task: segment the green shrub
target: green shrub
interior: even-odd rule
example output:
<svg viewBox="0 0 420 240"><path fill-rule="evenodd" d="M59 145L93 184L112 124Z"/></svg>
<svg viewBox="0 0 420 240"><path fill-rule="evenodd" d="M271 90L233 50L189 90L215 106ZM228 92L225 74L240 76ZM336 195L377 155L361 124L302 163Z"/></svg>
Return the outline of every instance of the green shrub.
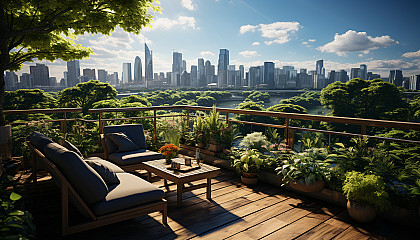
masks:
<svg viewBox="0 0 420 240"><path fill-rule="evenodd" d="M268 145L269 143L266 136L261 132L255 132L253 133L247 134L242 140L239 145L240 147L244 147L248 149L256 149L260 151L262 151L264 145Z"/></svg>
<svg viewBox="0 0 420 240"><path fill-rule="evenodd" d="M382 211L386 209L389 205L388 196L387 192L385 190L385 184L379 176L374 175L370 174L366 175L359 172L353 171L347 173L345 181L343 187L343 191L345 196L349 201L357 203L363 205L373 205L377 210Z"/></svg>
<svg viewBox="0 0 420 240"><path fill-rule="evenodd" d="M253 149L246 151L242 153L239 159L235 159L232 165L234 167L235 167L236 171L240 174L243 172L250 173L257 173L261 167L264 163L263 156L257 151Z"/></svg>

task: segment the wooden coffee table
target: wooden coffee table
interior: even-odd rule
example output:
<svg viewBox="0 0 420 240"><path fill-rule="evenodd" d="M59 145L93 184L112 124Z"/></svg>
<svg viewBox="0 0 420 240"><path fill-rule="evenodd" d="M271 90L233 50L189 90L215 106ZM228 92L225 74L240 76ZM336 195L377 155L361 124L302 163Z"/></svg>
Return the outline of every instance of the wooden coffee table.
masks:
<svg viewBox="0 0 420 240"><path fill-rule="evenodd" d="M207 199L211 199L211 178L215 177L220 173L220 169L216 167L201 163L201 167L197 169L186 172L182 172L174 170L167 169L168 165L167 166L164 159L158 159L160 160L155 160L143 162L144 169L147 170L147 178L150 182L151 172L165 180L165 187L167 184L167 180L174 182L177 186L177 206L182 206L182 193L190 191L201 188L207 188L206 195ZM184 186L185 183L190 183L202 179L207 179L207 183L203 183L187 187ZM177 158L173 160L184 164L184 159Z"/></svg>

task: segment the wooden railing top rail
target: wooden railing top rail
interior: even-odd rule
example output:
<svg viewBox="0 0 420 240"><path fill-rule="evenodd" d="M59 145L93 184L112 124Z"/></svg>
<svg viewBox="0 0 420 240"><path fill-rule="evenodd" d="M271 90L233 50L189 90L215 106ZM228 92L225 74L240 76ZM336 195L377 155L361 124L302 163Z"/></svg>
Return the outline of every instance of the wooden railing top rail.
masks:
<svg viewBox="0 0 420 240"><path fill-rule="evenodd" d="M34 109L16 110L4 110L4 114L7 115L27 114L35 114L40 113L49 114L56 113L73 112L71 113L78 112L82 112L82 108L58 108L54 109Z"/></svg>
<svg viewBox="0 0 420 240"><path fill-rule="evenodd" d="M412 122L392 121L386 120L368 119L345 117L329 116L325 116L305 114L292 113L278 112L260 111L252 110L232 109L228 108L215 108L220 112L230 113L237 114L242 114L264 116L284 118L292 119L307 120L328 122L337 123L370 126L375 127L394 128L403 129L420 130L420 123ZM154 107L147 107L125 108L112 108L90 109L89 112L92 113L117 112L146 111L151 110L172 110L181 109L201 111L210 111L213 107L191 106L158 106Z"/></svg>

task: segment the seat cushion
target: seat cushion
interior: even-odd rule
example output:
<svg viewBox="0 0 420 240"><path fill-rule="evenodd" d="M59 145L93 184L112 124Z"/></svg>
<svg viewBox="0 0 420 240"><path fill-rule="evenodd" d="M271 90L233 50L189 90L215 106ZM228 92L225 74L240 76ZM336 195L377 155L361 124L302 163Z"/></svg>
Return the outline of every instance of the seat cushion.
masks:
<svg viewBox="0 0 420 240"><path fill-rule="evenodd" d="M69 141L65 140L63 143L63 146L69 150L74 152L82 158L83 158L83 156L79 149L71 143Z"/></svg>
<svg viewBox="0 0 420 240"><path fill-rule="evenodd" d="M104 200L94 204L91 208L95 215L99 216L130 208L158 201L161 201L164 196L164 191L160 189L152 184L136 176L129 173L117 173L117 176L121 183L113 185L109 187L109 192Z"/></svg>
<svg viewBox="0 0 420 240"><path fill-rule="evenodd" d="M90 157L86 159L85 158L85 162L89 165L91 164L88 162L96 162L100 163L100 164L105 166L112 171L116 173L120 173L125 172L125 171L113 163L109 161L101 159L102 158L96 157Z"/></svg>
<svg viewBox="0 0 420 240"><path fill-rule="evenodd" d="M106 164L102 164L102 162L98 161L86 161L86 163L94 169L101 177L107 185L117 184L121 183L120 182L116 174L112 169L108 168Z"/></svg>
<svg viewBox="0 0 420 240"><path fill-rule="evenodd" d="M135 151L120 153L116 152L111 154L108 156L108 160L111 161L116 164L121 166L126 165L136 164L141 162L159 159L161 159L165 157L160 153L155 152L147 150L142 149L140 150Z"/></svg>
<svg viewBox="0 0 420 240"><path fill-rule="evenodd" d="M44 148L47 144L52 143L54 142L49 138L42 134L38 132L34 132L30 134L29 139L29 140L32 145L43 153L44 153Z"/></svg>
<svg viewBox="0 0 420 240"><path fill-rule="evenodd" d="M125 125L117 125L105 126L103 130L103 132L105 135L109 133L125 132L130 139L141 149L147 149L147 146L143 128L143 124L129 124ZM109 138L105 137L105 141L107 146L108 152L110 154L116 151L117 149L116 145L109 141Z"/></svg>
<svg viewBox="0 0 420 240"><path fill-rule="evenodd" d="M127 135L126 133L120 132L118 133L110 133L106 134L106 138L107 136L117 147L116 153L117 152L126 152L138 150L140 149Z"/></svg>
<svg viewBox="0 0 420 240"><path fill-rule="evenodd" d="M67 150L67 149L57 143L49 143L44 147L45 156L53 163L54 163L70 184L88 205L103 200L108 193L108 189L105 183L98 173L91 167L84 162L75 152Z"/></svg>

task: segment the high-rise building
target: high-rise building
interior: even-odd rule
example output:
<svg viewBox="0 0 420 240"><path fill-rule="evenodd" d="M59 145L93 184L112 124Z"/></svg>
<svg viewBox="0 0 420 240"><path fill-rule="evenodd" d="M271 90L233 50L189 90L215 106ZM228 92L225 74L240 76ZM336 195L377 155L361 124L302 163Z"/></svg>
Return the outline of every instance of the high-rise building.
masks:
<svg viewBox="0 0 420 240"><path fill-rule="evenodd" d="M132 82L132 77L131 72L132 74L131 67L131 63L123 63L122 81L123 84L127 84Z"/></svg>
<svg viewBox="0 0 420 240"><path fill-rule="evenodd" d="M187 70L186 67L186 60L182 60L182 69L181 70L182 72Z"/></svg>
<svg viewBox="0 0 420 240"><path fill-rule="evenodd" d="M296 88L297 82L297 70L295 70L293 66L283 66L283 70L282 75L283 73L286 77L285 88L292 89Z"/></svg>
<svg viewBox="0 0 420 240"><path fill-rule="evenodd" d="M249 75L248 86L251 87L256 87L263 83L263 67L261 66L257 66L255 67L250 67L249 70Z"/></svg>
<svg viewBox="0 0 420 240"><path fill-rule="evenodd" d="M192 88L193 87L197 87L199 86L197 78L197 66L193 65L191 65L190 78Z"/></svg>
<svg viewBox="0 0 420 240"><path fill-rule="evenodd" d="M241 65L239 67L239 76L240 86L244 86L244 67L245 66Z"/></svg>
<svg viewBox="0 0 420 240"><path fill-rule="evenodd" d="M107 82L108 82L113 85L117 85L119 84L118 73L119 72L115 72L112 74L108 74L107 78Z"/></svg>
<svg viewBox="0 0 420 240"><path fill-rule="evenodd" d="M323 60L319 60L317 61L316 62L316 74L321 74L325 75L325 72L322 71L326 71L322 69L324 68L323 65Z"/></svg>
<svg viewBox="0 0 420 240"><path fill-rule="evenodd" d="M360 67L360 78L363 78L361 79L367 80L368 76L367 78L367 72L368 74L367 69L367 65L363 64L361 64Z"/></svg>
<svg viewBox="0 0 420 240"><path fill-rule="evenodd" d="M136 56L134 64L134 83L137 84L141 84L143 83L142 78L142 64L141 60L139 56Z"/></svg>
<svg viewBox="0 0 420 240"><path fill-rule="evenodd" d="M4 77L5 83L5 90L12 91L16 90L18 85L18 77L15 72L6 72L5 79Z"/></svg>
<svg viewBox="0 0 420 240"><path fill-rule="evenodd" d="M27 73L22 73L22 75L20 77L20 82L21 88L33 88L34 84L32 75Z"/></svg>
<svg viewBox="0 0 420 240"><path fill-rule="evenodd" d="M67 62L67 86L71 87L76 85L79 83L80 71L80 67L79 60L73 60Z"/></svg>
<svg viewBox="0 0 420 240"><path fill-rule="evenodd" d="M212 77L214 75L214 71L212 74L211 72L212 68L211 67L211 63L208 59L205 63L205 73L206 83L208 84L213 82Z"/></svg>
<svg viewBox="0 0 420 240"><path fill-rule="evenodd" d="M348 81L349 79L348 75L346 70L340 70L339 81L343 82L344 83Z"/></svg>
<svg viewBox="0 0 420 240"><path fill-rule="evenodd" d="M150 82L150 85L153 80L153 64L152 55L152 51L150 51L146 43L145 44L145 77L146 87L148 87Z"/></svg>
<svg viewBox="0 0 420 240"><path fill-rule="evenodd" d="M180 86L187 87L191 86L190 79L190 74L186 72L188 71L183 71L180 77Z"/></svg>
<svg viewBox="0 0 420 240"><path fill-rule="evenodd" d="M368 72L367 74L367 78L366 80L380 79L381 78L380 74L375 74L371 72Z"/></svg>
<svg viewBox="0 0 420 240"><path fill-rule="evenodd" d="M204 59L202 58L198 58L197 73L198 74L197 76L199 87L202 87L207 85L206 72L205 66L204 63Z"/></svg>
<svg viewBox="0 0 420 240"><path fill-rule="evenodd" d="M49 86L50 82L49 81L49 70L47 66L43 64L36 63L36 66L30 66L30 72L33 77L35 87L36 86Z"/></svg>
<svg viewBox="0 0 420 240"><path fill-rule="evenodd" d="M350 79L358 78L362 78L361 69L359 68L351 68L350 75Z"/></svg>
<svg viewBox="0 0 420 240"><path fill-rule="evenodd" d="M410 77L410 84L409 89L412 90L420 90L420 75L414 75Z"/></svg>
<svg viewBox="0 0 420 240"><path fill-rule="evenodd" d="M183 62L182 57L182 53L177 52L173 52L173 59L172 68L171 81L171 85L173 86L177 86L178 84L178 80L176 79L180 79L180 76L182 72L182 68Z"/></svg>
<svg viewBox="0 0 420 240"><path fill-rule="evenodd" d="M237 86L236 69L235 65L228 65L227 70L227 86Z"/></svg>
<svg viewBox="0 0 420 240"><path fill-rule="evenodd" d="M95 69L83 69L83 75L84 79L88 80L92 80L96 79Z"/></svg>
<svg viewBox="0 0 420 240"><path fill-rule="evenodd" d="M398 87L398 86L402 86L403 80L403 75L401 70L391 70L389 76L389 82L393 84Z"/></svg>
<svg viewBox="0 0 420 240"><path fill-rule="evenodd" d="M300 69L299 73L297 73L296 87L299 88L313 88L313 84L312 77L307 73L307 69Z"/></svg>
<svg viewBox="0 0 420 240"><path fill-rule="evenodd" d="M227 84L227 67L229 64L229 50L225 49L220 49L218 64L218 87L225 87Z"/></svg>
<svg viewBox="0 0 420 240"><path fill-rule="evenodd" d="M50 77L49 80L49 86L57 86L57 81L56 77Z"/></svg>
<svg viewBox="0 0 420 240"><path fill-rule="evenodd" d="M99 69L97 70L98 74L98 80L105 83L106 81L107 83L107 75L108 75L106 70L102 69Z"/></svg>
<svg viewBox="0 0 420 240"><path fill-rule="evenodd" d="M264 62L264 72L263 83L267 85L267 87L272 88L276 87L275 86L274 75L275 64L272 62Z"/></svg>

